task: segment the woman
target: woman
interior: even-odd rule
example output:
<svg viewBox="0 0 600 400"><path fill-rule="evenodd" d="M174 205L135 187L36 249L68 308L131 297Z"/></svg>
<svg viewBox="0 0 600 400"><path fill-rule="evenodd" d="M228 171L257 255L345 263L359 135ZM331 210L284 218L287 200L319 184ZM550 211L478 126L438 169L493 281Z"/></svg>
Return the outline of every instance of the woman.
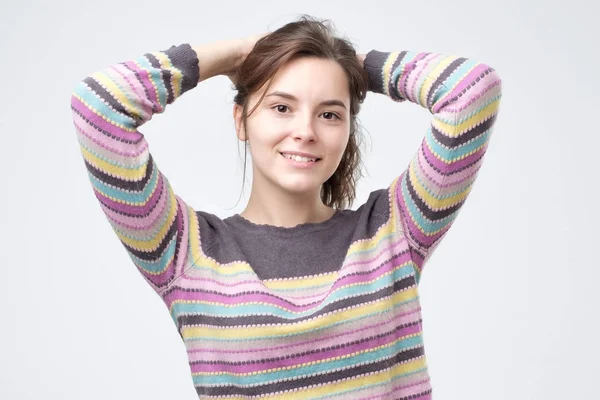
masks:
<svg viewBox="0 0 600 400"><path fill-rule="evenodd" d="M495 70L487 65L464 58L409 51L389 53L374 50L358 56L350 43L335 37L326 24L309 18L302 18L262 37L200 46L179 45L109 67L86 78L76 88L72 97L73 118L90 179L103 211L140 272L168 306L187 349L194 385L200 398L394 398L431 399L431 387L423 345L418 285L425 263L451 225L469 193L487 147L501 98L501 82ZM218 75L228 75L237 87L233 113L237 135L251 154L253 177L251 196L244 211L225 219L194 209L177 196L152 157L139 127L199 82ZM431 124L415 157L388 188L377 190L356 210L347 209L354 199L359 160L356 118L367 91L383 94L398 102L411 101L432 112ZM398 131L396 120L389 120L392 134Z"/></svg>

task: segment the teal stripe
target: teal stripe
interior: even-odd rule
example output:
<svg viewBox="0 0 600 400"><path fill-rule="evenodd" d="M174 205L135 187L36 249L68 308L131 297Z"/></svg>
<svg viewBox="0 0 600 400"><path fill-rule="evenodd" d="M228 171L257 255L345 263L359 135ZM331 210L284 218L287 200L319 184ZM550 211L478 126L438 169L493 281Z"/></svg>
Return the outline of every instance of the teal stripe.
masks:
<svg viewBox="0 0 600 400"><path fill-rule="evenodd" d="M135 120L124 114L119 113L103 102L97 96L82 80L75 88L75 94L82 99L82 100L108 120L131 129L135 129L137 125Z"/></svg>
<svg viewBox="0 0 600 400"><path fill-rule="evenodd" d="M314 398L314 400L325 399L345 394L349 394L361 391L367 389L373 389L385 386L399 379L405 378L413 375L427 371L427 368L422 368L420 369L397 375L378 384L364 385L357 388L341 391L337 391L333 393L326 395ZM354 396L349 398L356 398Z"/></svg>
<svg viewBox="0 0 600 400"><path fill-rule="evenodd" d="M420 335L401 340L389 347L384 348L355 355L347 358L329 361L318 364L301 367L291 370L285 370L244 376L244 385L263 384L267 384L273 381L305 376L307 375L327 372L338 369L346 369L353 365L365 363L373 363L384 359L388 359L394 357L398 353L411 348L423 346L422 336ZM207 376L193 375L193 380L195 385L209 386L220 385L234 385L239 383L240 378L225 374L223 375L213 375Z"/></svg>
<svg viewBox="0 0 600 400"><path fill-rule="evenodd" d="M476 61L471 59L467 59L448 77L444 83L447 88L452 88L456 86L461 80L465 79L466 74L480 63Z"/></svg>
<svg viewBox="0 0 600 400"><path fill-rule="evenodd" d="M406 186L406 179L408 179L408 175L405 175L401 183L402 196L405 202L406 206L409 210L411 215L415 220L416 224L428 233L436 231L446 226L456 218L457 213L455 213L439 220L432 221L424 217L421 211L414 202Z"/></svg>
<svg viewBox="0 0 600 400"><path fill-rule="evenodd" d="M418 182L428 194L436 198L436 199L443 200L454 196L464 192L464 191L469 189L472 185L472 183L466 186L462 186L458 191L451 192L447 194L443 195L434 194L433 191L437 189L434 187L428 187L426 183L421 179L421 175L420 171L415 171L415 176Z"/></svg>
<svg viewBox="0 0 600 400"><path fill-rule="evenodd" d="M130 256L136 265L140 268L150 273L156 274L165 272L169 262L174 256L176 248L176 236L173 236L170 241L168 245L159 259L153 262L149 262L144 260L139 259L132 254Z"/></svg>
<svg viewBox="0 0 600 400"><path fill-rule="evenodd" d="M157 186L158 178L157 168L153 168L153 172L149 180L143 190L139 192L134 191L128 192L106 184L102 181L98 180L91 172L88 172L89 177L95 189L104 194L122 201L133 203L137 205L143 205L152 195ZM164 184L167 185L166 179ZM132 190L132 188L128 189Z"/></svg>
<svg viewBox="0 0 600 400"><path fill-rule="evenodd" d="M158 101L163 110L166 107L167 89L163 80L163 69L153 67L148 60L145 55L137 58L136 61L140 67L144 68L147 71L150 78L154 83L158 93Z"/></svg>
<svg viewBox="0 0 600 400"><path fill-rule="evenodd" d="M432 133L431 127L427 130L426 137L426 141L431 150L436 153L438 158L447 163L457 160L475 151L487 143L490 137L491 131L490 128L476 138L462 145L449 148L443 146L436 141Z"/></svg>
<svg viewBox="0 0 600 400"><path fill-rule="evenodd" d="M186 303L177 303L172 306L172 316L183 313L199 313L203 315L233 317L249 316L259 314L267 314L292 320L298 318L311 315L339 299L347 297L352 297L366 293L374 292L391 285L395 281L411 274L414 272L413 266L410 264L401 268L395 270L391 275L381 276L375 282L365 285L360 285L348 287L339 290L328 297L326 302L321 303L318 307L295 313L272 305L264 305L247 304L235 305L228 307L212 304Z"/></svg>
<svg viewBox="0 0 600 400"><path fill-rule="evenodd" d="M418 297L415 297L402 302L391 304L392 306L383 310L370 313L360 317L350 318L324 326L317 327L312 329L301 332L293 332L283 335L279 335L280 338L287 337L302 336L317 333L321 331L329 331L333 328L343 325L349 324L370 318L374 316L386 313L389 313L392 307L400 307L409 303L418 301ZM199 336L195 337L191 337L184 339L187 341L198 341L209 340L219 342L229 342L233 343L241 341L264 340L264 336L253 336L255 337L245 336L242 338L224 338L205 336Z"/></svg>
<svg viewBox="0 0 600 400"><path fill-rule="evenodd" d="M136 120L142 119L143 111L140 107L141 106L140 102L137 98L136 94L131 88L127 87L123 88L119 83L123 78L117 72L108 69L101 72L111 80L111 81L118 89L118 93L112 96L113 98L125 107L122 101L118 100L116 96L117 95L127 98L129 102L126 108L128 108L127 115L131 115L134 117L135 125L138 126L141 124ZM125 81L125 85L129 84ZM114 75L115 79L112 79Z"/></svg>
<svg viewBox="0 0 600 400"><path fill-rule="evenodd" d="M391 237L395 234L393 231L392 233L382 236L375 246L369 249L362 250L358 250L354 251L348 255L356 256L354 255L367 255L367 254L376 252L381 251L380 243Z"/></svg>
<svg viewBox="0 0 600 400"><path fill-rule="evenodd" d="M304 286L300 288L293 288L277 289L273 289L273 291L278 292L291 292L298 291L296 292L307 290L312 290L327 287L331 285L331 283L327 283L325 284L309 286Z"/></svg>
<svg viewBox="0 0 600 400"><path fill-rule="evenodd" d="M412 51L407 51L404 57L400 63L395 70L391 71L390 80L392 87L397 88L398 80L401 78L405 71L406 64L407 64L413 61L415 57L420 53ZM396 93L401 96L404 97L404 95L400 93ZM386 93L388 88L385 88Z"/></svg>
<svg viewBox="0 0 600 400"><path fill-rule="evenodd" d="M437 89L437 91L434 97L432 105L436 104L441 97L446 96L449 91L463 79L465 78L464 75L470 70L478 64L478 63L472 60L466 59L460 66L454 70L450 76L444 81L443 85L440 85ZM455 57L454 62L460 57ZM443 73L447 71L442 71Z"/></svg>
<svg viewBox="0 0 600 400"><path fill-rule="evenodd" d="M435 117L437 120L442 122L446 124L455 125L459 125L463 123L467 120L472 118L478 114L483 110L496 101L501 98L501 95L494 96L471 112L471 113L463 115L460 119L456 119L456 115L449 115L448 119L444 118L440 114L436 114Z"/></svg>
<svg viewBox="0 0 600 400"><path fill-rule="evenodd" d="M244 275L248 275L253 278L256 278L256 274L252 271L244 271L232 273L228 274L229 273L219 273L215 272L215 268L206 265L196 264L192 268L203 271L213 276L207 276L206 274L202 274L208 278L229 277L236 277Z"/></svg>
<svg viewBox="0 0 600 400"><path fill-rule="evenodd" d="M413 274L414 270L411 263L408 263L404 266L396 269L391 273L392 281L390 281L390 275L380 276L373 282L366 285L358 285L344 288L333 293L328 298L328 302L324 305L349 297L354 297L371 292L375 292L389 286L395 282Z"/></svg>

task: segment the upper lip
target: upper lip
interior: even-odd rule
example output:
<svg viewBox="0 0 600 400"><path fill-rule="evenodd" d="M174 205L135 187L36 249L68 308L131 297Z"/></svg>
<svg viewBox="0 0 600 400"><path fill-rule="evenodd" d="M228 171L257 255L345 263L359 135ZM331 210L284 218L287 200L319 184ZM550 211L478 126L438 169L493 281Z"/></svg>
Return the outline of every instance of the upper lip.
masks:
<svg viewBox="0 0 600 400"><path fill-rule="evenodd" d="M295 155L308 158L314 159L318 159L320 158L316 156L308 153L299 152L291 151L282 151L279 153L284 154L291 155Z"/></svg>

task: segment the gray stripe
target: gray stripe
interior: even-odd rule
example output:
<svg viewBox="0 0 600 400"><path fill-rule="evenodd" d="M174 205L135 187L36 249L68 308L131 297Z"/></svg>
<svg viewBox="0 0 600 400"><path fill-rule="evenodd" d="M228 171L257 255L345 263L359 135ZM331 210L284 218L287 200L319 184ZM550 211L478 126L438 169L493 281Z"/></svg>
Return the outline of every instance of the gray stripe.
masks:
<svg viewBox="0 0 600 400"><path fill-rule="evenodd" d="M387 369L392 367L397 364L405 362L411 359L424 356L424 351L423 347L419 347L399 352L390 358L376 362L329 373L257 386L248 387L240 386L226 386L218 387L196 386L196 390L199 395L210 396L224 396L228 395L249 396L256 396L296 389L337 381L342 379L354 377Z"/></svg>
<svg viewBox="0 0 600 400"><path fill-rule="evenodd" d="M412 275L394 282L394 285L383 288L377 292L353 297L340 300L330 304L313 314L293 319L289 319L271 315L261 315L239 316L232 318L203 315L198 311L190 315L182 315L177 317L177 325L180 330L188 326L193 326L199 324L210 325L220 327L228 327L254 325L296 323L315 318L322 315L333 312L346 309L350 307L378 300L416 285L415 277ZM171 289L164 292L168 294Z"/></svg>

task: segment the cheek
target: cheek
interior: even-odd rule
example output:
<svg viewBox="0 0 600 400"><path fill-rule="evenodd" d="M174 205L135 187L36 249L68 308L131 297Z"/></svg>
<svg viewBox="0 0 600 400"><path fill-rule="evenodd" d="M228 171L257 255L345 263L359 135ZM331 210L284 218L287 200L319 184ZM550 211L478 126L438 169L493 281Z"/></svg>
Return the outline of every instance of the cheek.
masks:
<svg viewBox="0 0 600 400"><path fill-rule="evenodd" d="M282 139L281 131L271 124L261 121L260 118L256 118L253 122L248 121L247 129L247 133L249 140L249 150L255 160L263 161L267 157L273 154L273 150Z"/></svg>
<svg viewBox="0 0 600 400"><path fill-rule="evenodd" d="M336 132L332 132L325 137L327 141L326 146L328 148L331 155L337 155L337 158L341 158L346 148L349 141L349 132L346 130L341 130Z"/></svg>
<svg viewBox="0 0 600 400"><path fill-rule="evenodd" d="M286 138L286 129L282 124L265 117L257 116L255 120L250 124L248 125L250 142L255 141L257 146L268 146L272 148Z"/></svg>

